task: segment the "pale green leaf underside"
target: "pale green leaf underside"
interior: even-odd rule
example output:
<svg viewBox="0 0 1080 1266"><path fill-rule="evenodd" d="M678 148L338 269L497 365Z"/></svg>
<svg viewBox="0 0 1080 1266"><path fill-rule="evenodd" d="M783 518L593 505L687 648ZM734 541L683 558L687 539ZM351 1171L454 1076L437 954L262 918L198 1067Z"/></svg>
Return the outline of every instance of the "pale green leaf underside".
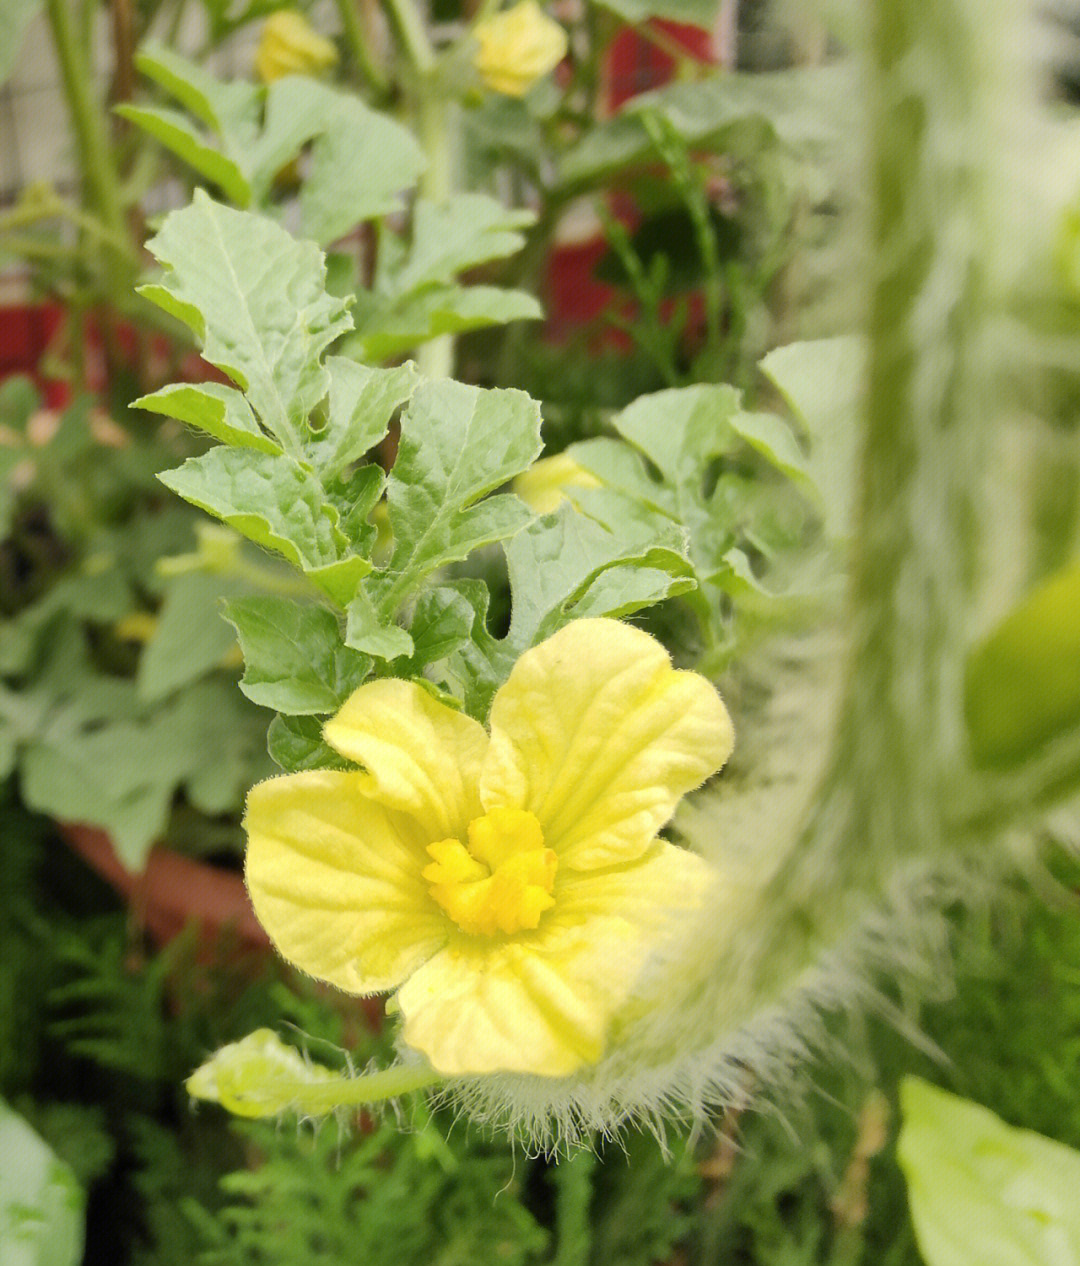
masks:
<svg viewBox="0 0 1080 1266"><path fill-rule="evenodd" d="M13 1266L75 1266L82 1261L85 1230L85 1195L69 1166L59 1159L25 1120L0 1100L0 1228L0 1247L4 1263Z"/></svg>
<svg viewBox="0 0 1080 1266"><path fill-rule="evenodd" d="M957 1097L910 1076L901 1085L903 1124L896 1151L907 1180L911 1211L921 1255L928 1266L1034 1266L1080 1261L1080 1152L1035 1133L1007 1125L987 1109Z"/></svg>
<svg viewBox="0 0 1080 1266"><path fill-rule="evenodd" d="M365 359L375 361L390 359L443 334L457 334L521 320L542 320L544 310L535 298L523 291L482 285L466 286L449 285L413 292L388 306L380 306L376 297L362 318L358 318L356 333L347 342Z"/></svg>
<svg viewBox="0 0 1080 1266"><path fill-rule="evenodd" d="M830 537L844 539L853 531L855 519L855 478L866 361L865 345L858 338L836 338L791 344L771 351L759 364L763 372L773 382L806 430L809 442L808 473L818 491L824 509L826 532Z"/></svg>
<svg viewBox="0 0 1080 1266"><path fill-rule="evenodd" d="M208 382L200 384L173 384L134 401L131 406L172 417L197 428L225 444L256 449L265 452L281 452L280 447L260 427L244 397L240 392L223 384Z"/></svg>

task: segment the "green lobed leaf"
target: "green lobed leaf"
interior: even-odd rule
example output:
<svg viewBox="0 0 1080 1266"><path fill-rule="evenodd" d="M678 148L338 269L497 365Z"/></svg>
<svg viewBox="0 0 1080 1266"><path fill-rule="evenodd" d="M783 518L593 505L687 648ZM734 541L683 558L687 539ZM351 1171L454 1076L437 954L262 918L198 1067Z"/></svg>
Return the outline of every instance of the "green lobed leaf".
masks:
<svg viewBox="0 0 1080 1266"><path fill-rule="evenodd" d="M174 418L199 429L225 444L256 449L265 452L280 452L281 448L262 430L242 394L224 384L209 382L198 384L173 384L135 400L131 406Z"/></svg>
<svg viewBox="0 0 1080 1266"><path fill-rule="evenodd" d="M239 687L251 701L290 716L334 712L369 675L372 660L345 645L337 618L325 608L267 596L253 596L233 600L226 605L226 617L235 627L245 659L245 673Z"/></svg>
<svg viewBox="0 0 1080 1266"><path fill-rule="evenodd" d="M527 210L510 210L483 193L457 194L444 203L436 204L421 198L414 207L411 248L406 261L393 278L393 288L399 294L434 284L451 282L463 271L517 252L525 243L521 230L534 223L536 214Z"/></svg>
<svg viewBox="0 0 1080 1266"><path fill-rule="evenodd" d="M219 80L203 67L155 41L147 40L136 55L136 69L169 93L219 137L226 138L242 149L249 146L255 135L260 90L255 85L241 79Z"/></svg>
<svg viewBox="0 0 1080 1266"><path fill-rule="evenodd" d="M371 568L366 559L346 554L348 542L339 528L336 509L328 503L324 489L309 467L284 455L265 454L248 449L228 449L218 447L159 476L163 483L187 500L219 518L256 543L280 552L344 606L362 575Z"/></svg>
<svg viewBox="0 0 1080 1266"><path fill-rule="evenodd" d="M901 1083L902 1128L896 1151L908 1183L909 1200L920 1252L928 1266L1043 1266L1080 1260L1080 1152L1030 1131L1009 1126L987 1109L910 1076Z"/></svg>
<svg viewBox="0 0 1080 1266"><path fill-rule="evenodd" d="M170 107L121 104L114 107L116 113L154 138L206 179L217 185L225 196L243 209L251 203L252 193L249 183L236 162L223 153L206 134L192 124L186 115Z"/></svg>
<svg viewBox="0 0 1080 1266"><path fill-rule="evenodd" d="M817 497L817 488L810 471L808 461L787 421L776 415L757 412L752 413L738 412L731 417L731 424L736 433L778 470L806 491Z"/></svg>
<svg viewBox="0 0 1080 1266"><path fill-rule="evenodd" d="M688 531L690 554L700 583L706 583L724 567L723 555L732 543L728 533L720 529L717 492L707 497L703 486L708 461L729 452L738 439L732 421L740 411L740 393L728 386L699 385L662 391L641 397L612 420L616 431L659 469L670 489L671 499L665 506Z"/></svg>
<svg viewBox="0 0 1080 1266"><path fill-rule="evenodd" d="M214 816L239 811L249 787L276 772L267 751L267 718L265 712L249 704L236 689L235 678L221 673L201 679L182 693L174 706L170 723L173 743L183 747L188 756L183 777L187 798L200 812Z"/></svg>
<svg viewBox="0 0 1080 1266"><path fill-rule="evenodd" d="M522 472L541 451L539 406L523 392L511 390L484 390L446 380L425 382L417 389L403 417L398 455L387 485L388 514L396 543L387 578L376 607L387 620L427 575L449 562L462 560L475 548L511 535L531 519L529 509L513 494L485 495Z"/></svg>
<svg viewBox="0 0 1080 1266"><path fill-rule="evenodd" d="M400 210L403 192L412 188L427 164L423 151L410 130L386 115L365 107L356 97L338 92L305 78L288 77L273 84L268 94L267 131L271 130L276 106L283 97L285 111L309 110L321 125L312 149L311 164L299 194L302 233L323 245L339 239L362 222Z"/></svg>
<svg viewBox="0 0 1080 1266"><path fill-rule="evenodd" d="M327 393L330 375L320 362L320 353L351 325L345 302L325 292L325 259L314 244L295 241L286 231L258 214L231 210L213 201L198 189L190 206L171 213L147 247L166 269L161 284L141 288L142 293L190 326L204 341L203 357L229 375L243 390L260 421L286 450L298 455L308 415Z"/></svg>
<svg viewBox="0 0 1080 1266"><path fill-rule="evenodd" d="M0 1100L0 1220L0 1252L5 1266L75 1266L82 1261L85 1235L85 1194L69 1166L59 1159L25 1120Z"/></svg>
<svg viewBox="0 0 1080 1266"><path fill-rule="evenodd" d="M125 722L64 739L45 740L28 746L20 758L21 794L29 807L60 820L89 823L109 832L119 858L129 869L141 871L151 846L165 829L173 796L185 773L186 754L161 741L165 727Z"/></svg>
<svg viewBox="0 0 1080 1266"><path fill-rule="evenodd" d="M365 360L382 361L399 355L443 334L457 334L521 320L543 319L543 309L534 297L523 291L482 285L470 286L444 285L409 293L396 301L381 304L375 295L362 314L357 313L357 330L346 339L346 346Z"/></svg>
<svg viewBox="0 0 1080 1266"><path fill-rule="evenodd" d="M324 480L340 474L346 467L359 460L385 437L394 411L411 397L419 378L415 365L411 362L389 369L372 368L341 357L328 357L325 364L329 377L328 420L324 429L313 434L306 444L306 455Z"/></svg>
<svg viewBox="0 0 1080 1266"><path fill-rule="evenodd" d="M267 746L270 757L278 766L287 772L299 772L311 769L347 769L353 766L325 743L322 738L322 721L313 716L291 716L279 715L271 722L267 736Z"/></svg>
<svg viewBox="0 0 1080 1266"><path fill-rule="evenodd" d="M382 616L376 608L368 591L362 585L348 606L345 642L347 646L374 657L390 660L412 655L414 648L410 635L396 624L391 617Z"/></svg>
<svg viewBox="0 0 1080 1266"><path fill-rule="evenodd" d="M621 524L616 512L614 531L564 503L553 513L534 520L504 546L512 594L512 616L506 643L517 654L547 637L581 613L593 616L625 614L675 593L694 588L690 564L686 557L657 543L656 536L639 530L631 518ZM648 576L635 574L644 567Z"/></svg>
<svg viewBox="0 0 1080 1266"><path fill-rule="evenodd" d="M965 713L972 756L977 766L990 767L1014 765L1059 734L1080 726L1080 562L1074 562L1039 585L971 652L965 671Z"/></svg>

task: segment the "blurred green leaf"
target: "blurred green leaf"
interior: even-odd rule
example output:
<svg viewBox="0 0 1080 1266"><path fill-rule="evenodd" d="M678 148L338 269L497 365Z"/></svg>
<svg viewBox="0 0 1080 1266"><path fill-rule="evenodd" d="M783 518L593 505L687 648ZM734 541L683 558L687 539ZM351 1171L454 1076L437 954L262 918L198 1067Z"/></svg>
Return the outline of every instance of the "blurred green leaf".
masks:
<svg viewBox="0 0 1080 1266"><path fill-rule="evenodd" d="M907 1178L910 1204L920 1251L928 1266L1046 1266L1080 1260L1080 1153L1033 1132L1008 1126L987 1109L910 1076L900 1086L904 1122L897 1144L898 1158Z"/></svg>
<svg viewBox="0 0 1080 1266"><path fill-rule="evenodd" d="M806 430L810 442L806 470L816 487L824 511L826 532L833 539L846 539L854 529L856 487L855 483L865 366L865 347L857 338L836 338L791 344L771 351L760 363L761 370L773 382Z"/></svg>
<svg viewBox="0 0 1080 1266"><path fill-rule="evenodd" d="M524 245L522 230L534 224L535 214L529 210L509 209L484 194L466 192L437 205L424 199L418 200L414 212L411 249L403 266L394 277L395 290L406 292L437 283L449 283L462 271L514 253Z"/></svg>
<svg viewBox="0 0 1080 1266"><path fill-rule="evenodd" d="M146 703L154 703L203 676L219 665L235 643L235 638L223 616L222 599L236 590L235 586L219 577L197 573L179 577L170 584L157 617L157 625L140 658L137 673L138 694Z"/></svg>
<svg viewBox="0 0 1080 1266"><path fill-rule="evenodd" d="M0 86L6 81L17 61L25 32L41 6L41 0L4 0L0 7Z"/></svg>
<svg viewBox="0 0 1080 1266"><path fill-rule="evenodd" d="M356 332L345 339L345 346L365 360L380 361L392 358L442 334L457 334L521 320L542 319L543 309L535 298L524 291L488 286L437 285L433 288L409 292L402 298L388 305L374 298L367 305L361 304L356 315Z"/></svg>
<svg viewBox="0 0 1080 1266"><path fill-rule="evenodd" d="M85 1195L68 1166L59 1160L34 1130L4 1102L0 1100L0 1228L0 1256L5 1266L76 1266L82 1260L85 1224Z"/></svg>
<svg viewBox="0 0 1080 1266"><path fill-rule="evenodd" d="M965 712L973 760L979 766L1002 766L1016 763L1059 734L1080 725L1080 563L1073 563L1038 586L971 652L967 664L965 686Z"/></svg>
<svg viewBox="0 0 1080 1266"><path fill-rule="evenodd" d="M225 155L181 112L165 106L142 106L124 103L115 107L116 113L154 138L204 178L217 186L225 196L239 207L246 208L251 202L250 184L236 163Z"/></svg>
<svg viewBox="0 0 1080 1266"><path fill-rule="evenodd" d="M676 22L711 29L716 19L719 0L597 0L600 4L630 24L639 24L653 17L663 18Z"/></svg>
<svg viewBox="0 0 1080 1266"><path fill-rule="evenodd" d="M654 157L654 143L641 114L656 114L684 141L695 146L720 147L729 155L751 150L759 158L773 144L801 150L832 138L831 107L843 99L851 76L843 67L833 66L764 73L730 73L701 82L673 84L635 97L615 117L590 129L561 159L558 171L559 184L572 189L604 180L620 169Z"/></svg>

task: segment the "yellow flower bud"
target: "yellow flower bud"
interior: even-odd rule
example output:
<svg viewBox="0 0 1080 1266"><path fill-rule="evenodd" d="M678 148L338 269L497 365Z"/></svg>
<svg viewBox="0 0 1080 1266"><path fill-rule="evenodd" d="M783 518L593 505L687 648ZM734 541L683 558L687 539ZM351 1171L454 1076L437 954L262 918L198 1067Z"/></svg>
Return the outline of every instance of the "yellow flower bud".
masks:
<svg viewBox="0 0 1080 1266"><path fill-rule="evenodd" d="M537 514L547 514L556 510L567 497L566 488L597 488L601 486L600 481L582 467L565 452L537 460L513 481L513 491Z"/></svg>
<svg viewBox="0 0 1080 1266"><path fill-rule="evenodd" d="M522 97L534 83L553 69L567 55L567 37L563 28L545 15L535 0L521 0L517 5L477 24L475 34L479 44L475 65L485 85L494 90L511 96Z"/></svg>
<svg viewBox="0 0 1080 1266"><path fill-rule="evenodd" d="M331 41L317 33L302 14L291 10L279 10L270 16L263 25L254 63L257 77L266 84L290 74L321 74L334 66L338 59L337 49Z"/></svg>

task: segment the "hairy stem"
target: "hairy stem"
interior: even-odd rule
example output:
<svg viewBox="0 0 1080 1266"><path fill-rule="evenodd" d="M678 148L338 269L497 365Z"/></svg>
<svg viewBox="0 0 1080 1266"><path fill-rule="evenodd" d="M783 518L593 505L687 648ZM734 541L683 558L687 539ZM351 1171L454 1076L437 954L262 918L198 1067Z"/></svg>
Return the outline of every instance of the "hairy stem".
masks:
<svg viewBox="0 0 1080 1266"><path fill-rule="evenodd" d="M867 94L870 203L869 353L860 475L860 526L854 535L850 605L851 651L834 749L807 826L762 898L760 917L769 928L744 971L745 1004L778 994L883 891L901 863L920 857L933 858L971 837L953 829L957 793L970 779L963 722L962 688L972 576L973 509L989 411L985 408L995 371L989 349L993 319L994 194L989 176L1004 93L1025 108L1022 80L1007 64L1016 6L1009 0L977 5L970 0L875 0L869 16Z"/></svg>

